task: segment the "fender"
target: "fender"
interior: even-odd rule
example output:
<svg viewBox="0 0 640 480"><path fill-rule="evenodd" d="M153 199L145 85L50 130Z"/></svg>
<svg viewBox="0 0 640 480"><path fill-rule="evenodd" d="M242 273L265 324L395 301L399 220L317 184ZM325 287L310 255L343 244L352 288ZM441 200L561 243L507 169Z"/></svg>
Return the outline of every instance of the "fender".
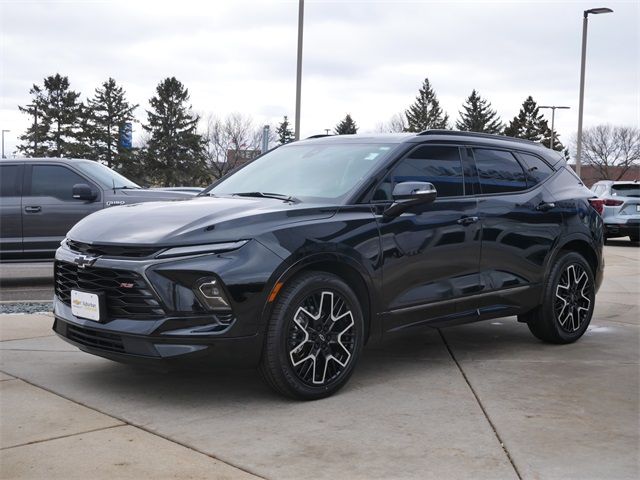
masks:
<svg viewBox="0 0 640 480"><path fill-rule="evenodd" d="M376 284L370 272L359 262L354 258L346 254L333 251L328 251L310 254L301 258L288 265L286 261L276 270L265 286L265 292L270 292L265 301L261 317L265 330L268 323L273 306L273 302L269 302L269 296L274 290L277 284L284 284L301 271L314 264L329 262L342 264L354 270L360 277L364 283L368 300L368 337L370 341L377 340L381 337L381 324L378 319L379 306L376 300L379 296L379 288L376 288Z"/></svg>

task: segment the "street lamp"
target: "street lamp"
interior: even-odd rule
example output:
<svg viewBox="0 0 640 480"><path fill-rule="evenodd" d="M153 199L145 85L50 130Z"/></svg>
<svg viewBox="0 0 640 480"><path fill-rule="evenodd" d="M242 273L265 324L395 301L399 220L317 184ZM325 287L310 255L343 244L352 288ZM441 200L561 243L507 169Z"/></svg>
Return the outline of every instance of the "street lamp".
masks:
<svg viewBox="0 0 640 480"><path fill-rule="evenodd" d="M596 8L584 11L583 20L582 43L581 66L579 101L578 124L577 140L576 163L576 173L580 178L581 170L582 137L583 112L585 73L586 52L587 38L588 16L590 14L604 14L614 12L609 8L603 7L601 8Z"/></svg>
<svg viewBox="0 0 640 480"><path fill-rule="evenodd" d="M543 109L551 109L552 111L551 135L551 137L550 147L553 151L554 147L554 138L555 132L554 128L555 112L556 109L570 109L570 107L566 106L541 106L538 108Z"/></svg>
<svg viewBox="0 0 640 480"><path fill-rule="evenodd" d="M301 93L302 60L303 32L304 8L304 0L299 0L298 25L297 63L296 86L295 124L294 140L299 140L300 136L300 115Z"/></svg>
<svg viewBox="0 0 640 480"><path fill-rule="evenodd" d="M27 107L33 107L34 111L34 152L33 156L37 158L38 138L38 127L37 123L38 119L38 105L36 104L28 104Z"/></svg>
<svg viewBox="0 0 640 480"><path fill-rule="evenodd" d="M4 141L5 136L5 132L10 132L10 130L2 129L2 157L0 158L6 158L5 153L5 139Z"/></svg>

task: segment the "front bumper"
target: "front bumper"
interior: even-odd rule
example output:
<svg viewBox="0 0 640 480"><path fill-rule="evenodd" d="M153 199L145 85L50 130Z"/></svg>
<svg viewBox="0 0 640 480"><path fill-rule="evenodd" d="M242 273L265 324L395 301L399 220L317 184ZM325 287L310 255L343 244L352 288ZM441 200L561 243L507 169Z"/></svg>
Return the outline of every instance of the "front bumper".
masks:
<svg viewBox="0 0 640 480"><path fill-rule="evenodd" d="M250 336L234 337L225 337L201 334L194 330L192 334L168 335L150 333L159 320L133 320L121 319L105 324L75 317L67 305L55 298L54 305L54 322L53 329L61 338L86 352L113 360L127 363L166 367L183 363L204 363L219 366L237 366L252 367L257 365L261 356L262 342L262 335L258 333ZM201 319L204 324L208 319ZM172 321L168 318L163 321Z"/></svg>
<svg viewBox="0 0 640 480"><path fill-rule="evenodd" d="M258 242L250 242L239 250L220 254L208 254L166 259L149 258L131 259L99 257L90 266L78 271L75 278L72 266L78 254L63 246L56 252L56 296L54 300L54 331L65 340L86 352L118 361L156 365L196 361L213 363L217 365L254 366L258 364L262 351L264 326L263 313L271 276L281 260ZM232 311L226 316L199 308L191 309L171 301L167 288L172 286L166 279L195 273L195 277L214 275L224 283ZM102 295L106 306L99 322L73 316L67 292L70 288ZM128 292L146 298L143 313L137 312L138 307L127 301ZM101 290L103 284L101 275L105 275L107 292ZM58 276L59 266L64 266L62 276ZM127 272L133 272L136 276L128 279ZM177 285L171 291L179 290Z"/></svg>

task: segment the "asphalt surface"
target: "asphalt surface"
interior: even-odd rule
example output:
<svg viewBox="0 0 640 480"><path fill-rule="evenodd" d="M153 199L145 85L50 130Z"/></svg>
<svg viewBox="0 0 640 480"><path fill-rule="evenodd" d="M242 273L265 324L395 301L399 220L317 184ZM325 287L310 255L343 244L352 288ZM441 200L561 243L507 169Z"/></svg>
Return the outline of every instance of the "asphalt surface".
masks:
<svg viewBox="0 0 640 480"><path fill-rule="evenodd" d="M0 478L79 478L88 471L96 478L134 477L139 472L153 471L156 478L260 478L411 479L637 479L640 475L640 249L622 240L605 247L606 270L591 326L579 343L563 346L542 344L512 317L445 329L420 331L366 350L351 380L338 395L316 402L292 402L274 395L253 371L239 370L159 373L121 365L80 352L51 334L51 317L38 315L0 315L0 405L3 421L0 425ZM83 463L62 461L77 449ZM188 471L177 469L178 465L197 465Z"/></svg>
<svg viewBox="0 0 640 480"><path fill-rule="evenodd" d="M50 302L54 295L53 286L53 262L42 263L14 263L0 264L0 302Z"/></svg>

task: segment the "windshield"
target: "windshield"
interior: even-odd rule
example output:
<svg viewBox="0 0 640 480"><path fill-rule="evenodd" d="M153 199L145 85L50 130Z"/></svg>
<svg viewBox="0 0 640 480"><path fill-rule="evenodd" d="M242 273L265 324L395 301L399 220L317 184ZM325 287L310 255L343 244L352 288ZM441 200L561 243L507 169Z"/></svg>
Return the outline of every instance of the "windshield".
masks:
<svg viewBox="0 0 640 480"><path fill-rule="evenodd" d="M615 184L611 186L611 191L612 195L631 197L640 197L640 184Z"/></svg>
<svg viewBox="0 0 640 480"><path fill-rule="evenodd" d="M74 166L80 170L103 187L109 189L114 188L119 189L126 188L139 189L141 187L113 170L98 162L94 161L82 161L74 164Z"/></svg>
<svg viewBox="0 0 640 480"><path fill-rule="evenodd" d="M207 192L217 196L240 194L277 194L302 200L328 202L342 199L372 171L389 153L396 146L392 144L323 144L298 145L294 144L278 148L262 156L224 180Z"/></svg>

